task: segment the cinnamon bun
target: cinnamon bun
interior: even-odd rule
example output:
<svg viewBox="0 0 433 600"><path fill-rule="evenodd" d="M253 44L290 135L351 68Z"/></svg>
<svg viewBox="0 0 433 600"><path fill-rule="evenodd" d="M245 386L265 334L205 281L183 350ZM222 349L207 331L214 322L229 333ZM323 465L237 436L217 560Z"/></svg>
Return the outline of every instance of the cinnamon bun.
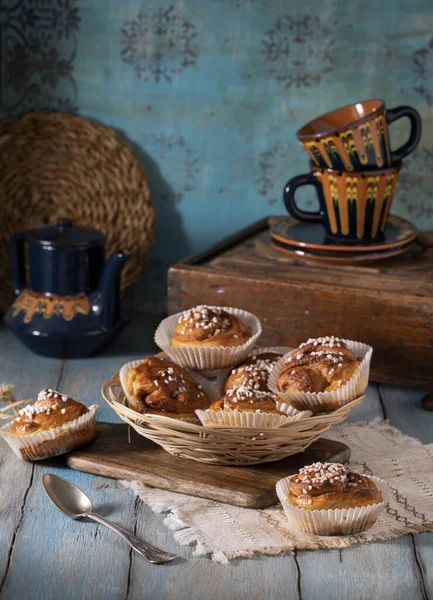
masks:
<svg viewBox="0 0 433 600"><path fill-rule="evenodd" d="M277 379L278 389L282 392L330 392L340 388L357 374L361 361L355 356L350 348L340 339L332 336L310 339L301 345L287 358L286 363L280 371Z"/></svg>
<svg viewBox="0 0 433 600"><path fill-rule="evenodd" d="M295 475L291 477L289 487L287 501L290 505L309 510L347 509L361 507L379 503L383 501L382 495L374 482L369 478L345 467L338 463L322 463L318 462L303 468Z"/></svg>
<svg viewBox="0 0 433 600"><path fill-rule="evenodd" d="M96 414L97 406L87 407L61 392L47 388L41 391L36 402L30 403L20 410L14 420L0 429L0 434L10 446L17 456L25 460L39 460L59 455L80 447L91 441L96 436Z"/></svg>
<svg viewBox="0 0 433 600"><path fill-rule="evenodd" d="M224 393L233 388L238 388L243 386L256 391L269 391L267 383L269 375L277 361L281 358L281 354L274 352L265 352L249 357L232 369L228 374L224 384Z"/></svg>
<svg viewBox="0 0 433 600"><path fill-rule="evenodd" d="M168 360L148 356L142 363L128 370L125 382L126 389L127 405L134 410L142 414L151 413L175 418L190 419L196 419L195 410L209 408L210 400L202 387L187 370Z"/></svg>
<svg viewBox="0 0 433 600"><path fill-rule="evenodd" d="M250 339L251 335L250 331L238 317L222 308L200 305L184 313L180 316L171 341L171 346L176 347L214 347L219 346L226 347L239 346L244 344Z"/></svg>
<svg viewBox="0 0 433 600"><path fill-rule="evenodd" d="M25 436L31 434L37 433L58 427L74 420L87 413L89 409L84 405L74 400L67 395L51 389L46 389L39 393L37 401L22 408L19 412L13 423L11 433L17 436Z"/></svg>
<svg viewBox="0 0 433 600"><path fill-rule="evenodd" d="M287 416L282 411L278 410L276 403L278 399L274 394L269 391L252 390L244 386L239 386L241 387L228 389L224 396L214 402L210 405L209 410L214 411L234 411L256 413L277 414L275 415Z"/></svg>

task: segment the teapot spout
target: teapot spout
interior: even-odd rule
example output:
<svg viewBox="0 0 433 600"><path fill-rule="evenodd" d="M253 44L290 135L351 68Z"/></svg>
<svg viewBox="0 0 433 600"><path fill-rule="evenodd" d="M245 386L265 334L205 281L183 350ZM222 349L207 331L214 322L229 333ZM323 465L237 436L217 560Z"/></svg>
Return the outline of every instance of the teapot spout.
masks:
<svg viewBox="0 0 433 600"><path fill-rule="evenodd" d="M111 253L106 263L100 279L98 289L91 295L91 303L92 311L102 326L110 328L118 323L121 317L120 304L120 282L122 270L126 262L130 257L131 251L127 249Z"/></svg>

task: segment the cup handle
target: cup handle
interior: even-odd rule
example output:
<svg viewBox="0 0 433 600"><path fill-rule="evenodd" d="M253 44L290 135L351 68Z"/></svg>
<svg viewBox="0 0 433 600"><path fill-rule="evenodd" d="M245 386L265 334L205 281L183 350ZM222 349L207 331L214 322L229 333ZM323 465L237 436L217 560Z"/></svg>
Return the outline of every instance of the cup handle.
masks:
<svg viewBox="0 0 433 600"><path fill-rule="evenodd" d="M387 110L386 117L387 123L389 124L403 117L409 118L411 125L410 135L408 141L395 151L391 151L391 162L394 163L399 161L409 154L413 152L419 143L421 138L422 128L422 124L420 115L416 109L408 106L402 106Z"/></svg>
<svg viewBox="0 0 433 600"><path fill-rule="evenodd" d="M324 214L322 210L316 212L300 210L296 204L294 196L297 188L306 185L311 185L315 187L319 198L320 205L323 206L323 194L321 185L312 171L310 173L293 177L292 179L288 181L284 189L283 197L285 206L290 215L301 221L314 222L324 222Z"/></svg>

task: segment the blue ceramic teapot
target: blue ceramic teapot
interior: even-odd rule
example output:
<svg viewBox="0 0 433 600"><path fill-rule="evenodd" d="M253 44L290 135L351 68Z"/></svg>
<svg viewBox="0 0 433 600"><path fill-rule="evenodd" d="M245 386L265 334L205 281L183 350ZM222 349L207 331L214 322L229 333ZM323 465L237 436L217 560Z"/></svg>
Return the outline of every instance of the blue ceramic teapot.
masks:
<svg viewBox="0 0 433 600"><path fill-rule="evenodd" d="M105 240L103 234L91 228L73 225L71 219L60 219L56 224L14 234L10 243L12 281L16 299L5 317L5 321L25 345L38 354L61 358L74 358L90 356L104 349L126 322L121 313L120 296L120 278L122 269L130 254L130 250L123 250L113 253L105 263Z"/></svg>

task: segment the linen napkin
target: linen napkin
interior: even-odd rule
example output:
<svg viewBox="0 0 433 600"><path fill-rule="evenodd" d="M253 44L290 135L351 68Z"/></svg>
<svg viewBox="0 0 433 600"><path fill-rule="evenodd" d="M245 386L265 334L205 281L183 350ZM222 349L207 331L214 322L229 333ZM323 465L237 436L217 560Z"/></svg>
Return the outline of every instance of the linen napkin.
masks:
<svg viewBox="0 0 433 600"><path fill-rule="evenodd" d="M130 488L155 512L168 513L163 522L174 532L175 539L182 545L194 545L193 554L197 556L211 555L212 559L220 563L226 563L235 557L250 557L257 553L273 555L300 549L322 549L343 548L355 543L390 539L407 534L433 530L433 444L424 445L414 438L407 436L384 421L377 420L336 426L325 437L346 443L351 449L351 467L366 475L375 475L387 481L391 488L390 500L385 510L373 527L366 532L350 536L315 536L302 533L289 526L280 504L264 509L248 509L149 487L137 482L123 482L126 487Z"/></svg>

